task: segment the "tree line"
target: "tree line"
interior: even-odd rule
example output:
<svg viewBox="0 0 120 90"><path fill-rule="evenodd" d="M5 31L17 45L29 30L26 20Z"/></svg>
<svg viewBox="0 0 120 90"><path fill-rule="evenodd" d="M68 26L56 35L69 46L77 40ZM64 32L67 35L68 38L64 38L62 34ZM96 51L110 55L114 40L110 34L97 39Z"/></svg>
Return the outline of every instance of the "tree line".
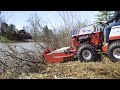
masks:
<svg viewBox="0 0 120 90"><path fill-rule="evenodd" d="M77 28L75 27L81 27L81 24L83 24L82 26L86 23L81 23L80 21L75 19L76 23L74 26L72 20L70 24L70 21L68 25L67 23L69 22L65 22L69 19L67 17L63 17L65 16L63 15L67 13L63 13L59 15L62 17L63 21L65 24L65 26L61 29L63 30L59 32L59 34L61 33L62 35L55 35L56 33L51 30L46 26L45 27L39 23L40 19L39 21L39 17L35 17L35 23L34 20L33 21L31 17L31 19L29 23L32 25L28 27L30 28L34 31L31 34L30 36L30 34L26 32L25 28L24 28L21 30L16 29L15 25L11 24L9 26L6 22L2 22L0 30L0 35L9 38L7 39L15 40L30 39L32 38L36 40L36 39L40 39L40 41L45 42L54 42L53 38L53 36L56 41L58 36L64 37L65 34L65 38L64 39L68 37L69 36L71 35L66 34L72 29L71 27ZM99 14L98 14L96 19L100 21L109 19L111 17L112 13L111 11L99 11ZM39 32L40 28L42 28L41 31L43 32ZM72 16L71 14L68 16ZM48 39L52 38L51 39L51 40ZM64 31L64 36L63 34ZM0 13L1 15L1 11ZM31 22L32 20L33 22ZM61 40L63 40L62 38Z"/></svg>
<svg viewBox="0 0 120 90"><path fill-rule="evenodd" d="M22 29L24 30L19 30L15 28L17 27L13 24L8 25L7 23L3 22L1 24L0 32L0 36L6 37L7 39L14 40L18 40L31 39L32 38L30 34L27 32L25 31L27 30Z"/></svg>
<svg viewBox="0 0 120 90"><path fill-rule="evenodd" d="M99 21L102 21L110 19L113 14L113 11L99 11L99 14L98 14L96 19Z"/></svg>
<svg viewBox="0 0 120 90"><path fill-rule="evenodd" d="M22 30L18 30L14 24L8 24L6 20L5 22L5 19L4 14L3 16L0 10L0 37L5 37L10 40L19 40L30 39L33 37L29 34L31 33L26 32L26 30L24 26Z"/></svg>

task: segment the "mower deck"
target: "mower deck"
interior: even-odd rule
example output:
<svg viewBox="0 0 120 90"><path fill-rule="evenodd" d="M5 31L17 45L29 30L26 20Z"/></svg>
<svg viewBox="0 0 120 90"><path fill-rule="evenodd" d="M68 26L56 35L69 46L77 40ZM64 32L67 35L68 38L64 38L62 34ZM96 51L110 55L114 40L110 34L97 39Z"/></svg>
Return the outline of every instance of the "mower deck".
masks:
<svg viewBox="0 0 120 90"><path fill-rule="evenodd" d="M45 49L42 55L43 55L43 56L48 63L54 63L63 62L67 61L74 60L75 51L77 51L69 47L64 47L59 49L51 51L49 49Z"/></svg>

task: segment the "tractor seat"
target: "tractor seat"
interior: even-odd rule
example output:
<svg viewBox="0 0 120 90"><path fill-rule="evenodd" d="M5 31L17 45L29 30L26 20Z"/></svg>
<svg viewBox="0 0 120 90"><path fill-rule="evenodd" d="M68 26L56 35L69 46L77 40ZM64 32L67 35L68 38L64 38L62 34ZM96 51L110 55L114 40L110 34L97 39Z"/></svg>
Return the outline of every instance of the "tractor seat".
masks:
<svg viewBox="0 0 120 90"><path fill-rule="evenodd" d="M57 53L66 52L71 48L69 47L65 47L58 49L51 52L52 53Z"/></svg>

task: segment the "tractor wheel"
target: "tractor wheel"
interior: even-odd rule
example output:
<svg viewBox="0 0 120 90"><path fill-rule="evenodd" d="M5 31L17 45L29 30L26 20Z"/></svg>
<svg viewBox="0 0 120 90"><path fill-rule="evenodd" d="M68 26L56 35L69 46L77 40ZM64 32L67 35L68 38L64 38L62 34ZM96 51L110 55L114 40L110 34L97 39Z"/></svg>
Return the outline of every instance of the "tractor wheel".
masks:
<svg viewBox="0 0 120 90"><path fill-rule="evenodd" d="M78 48L77 55L78 60L79 60L83 62L83 61L86 62L93 61L94 60L96 55L94 54L96 54L95 51L94 47L92 45L88 44L84 44L82 45Z"/></svg>
<svg viewBox="0 0 120 90"><path fill-rule="evenodd" d="M111 43L108 49L108 52L107 52L109 59L113 62L120 61L120 41L116 41L116 42Z"/></svg>

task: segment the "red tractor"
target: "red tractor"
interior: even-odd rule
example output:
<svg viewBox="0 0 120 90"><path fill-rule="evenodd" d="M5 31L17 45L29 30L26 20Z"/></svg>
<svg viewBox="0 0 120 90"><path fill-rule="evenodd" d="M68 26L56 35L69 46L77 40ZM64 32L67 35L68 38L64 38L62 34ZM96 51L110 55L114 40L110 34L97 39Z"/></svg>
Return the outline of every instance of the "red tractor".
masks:
<svg viewBox="0 0 120 90"><path fill-rule="evenodd" d="M82 61L88 61L95 60L97 52L99 52L99 51L107 53L111 61L119 61L120 59L120 26L113 26L111 29L111 31L109 37L109 44L108 46L104 46L103 44L104 40L104 31L105 25L103 23L99 22L97 23L95 23L86 27L82 28L79 30L77 30L73 31L72 37L73 43L77 50L77 55L78 59L80 59Z"/></svg>
<svg viewBox="0 0 120 90"><path fill-rule="evenodd" d="M75 47L75 49L71 48L73 47L68 47L59 49L52 51L51 51L48 49L46 49L43 53L44 58L49 62L49 61L52 62L58 62L67 61L72 59L76 57L75 56L81 61L92 61L96 59L98 52L102 52L107 53L107 54L111 61L120 61L120 25L118 26L113 26L111 29L111 31L109 37L109 44L108 46L104 46L103 44L104 40L104 31L105 25L101 22L97 22L93 24L92 24L78 30L73 30L72 33L72 38L73 44Z"/></svg>

